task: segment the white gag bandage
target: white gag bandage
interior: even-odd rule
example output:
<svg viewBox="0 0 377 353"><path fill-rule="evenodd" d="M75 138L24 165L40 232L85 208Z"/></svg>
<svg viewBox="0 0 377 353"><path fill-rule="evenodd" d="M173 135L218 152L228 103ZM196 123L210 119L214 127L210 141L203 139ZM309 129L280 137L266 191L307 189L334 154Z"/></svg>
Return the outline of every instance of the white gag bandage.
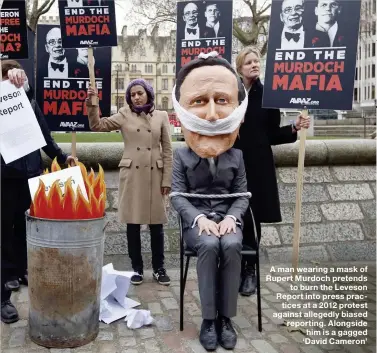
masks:
<svg viewBox="0 0 377 353"><path fill-rule="evenodd" d="M248 94L245 88L245 98L239 106L227 117L222 119L218 119L214 121L210 121L198 117L192 113L191 113L182 107L177 100L175 94L176 86L174 86L172 94L173 107L183 127L190 131L206 136L213 136L233 133L239 126L244 118L247 109L248 103Z"/></svg>

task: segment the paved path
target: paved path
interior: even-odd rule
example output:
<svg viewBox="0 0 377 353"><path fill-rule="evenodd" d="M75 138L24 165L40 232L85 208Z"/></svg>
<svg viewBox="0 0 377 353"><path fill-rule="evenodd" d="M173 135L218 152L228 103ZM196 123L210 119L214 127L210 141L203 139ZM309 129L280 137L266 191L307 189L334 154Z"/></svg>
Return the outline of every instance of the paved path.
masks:
<svg viewBox="0 0 377 353"><path fill-rule="evenodd" d="M195 271L190 270L185 293L185 331L179 332L179 271L176 269L167 271L172 278L172 284L168 287L163 287L152 280L151 272L145 272L145 282L140 286L131 288L129 293L131 298L135 299L142 303L141 308L150 309L156 321L153 326L136 330L129 330L123 320L108 325L101 323L99 335L95 341L86 346L74 349L49 349L38 346L30 341L28 334L28 298L27 287L22 287L19 292L13 294L12 299L19 310L21 318L19 322L9 325L1 324L2 332L1 344L3 353L35 353L40 352L63 353L198 353L205 352L198 340L198 332L201 322L201 316L198 290ZM277 293L286 294L292 293L289 289L290 284L286 282L276 283L266 282L266 275L270 273L270 266L262 266L262 285L263 333L258 333L257 328L257 318L256 295L248 298L239 297L238 306L238 315L234 320L235 327L238 333L238 342L234 352L252 353L376 353L376 271L372 264L368 264L367 299L363 300L367 303L368 318L366 318L368 331L366 345L304 344L302 340L306 337L299 331L289 332L287 327L282 325L282 321L273 317L273 313L282 312L282 300L277 298ZM350 292L340 289L335 293L361 293L356 290ZM351 282L346 284L364 285L366 282L360 283ZM216 352L227 352L221 348L218 348ZM362 302L362 301L352 300L347 303ZM319 290L307 292L311 293L322 292ZM316 283L306 283L311 286ZM366 312L358 309L354 311ZM315 310L325 312L329 310ZM333 263L326 266L335 266ZM360 263L358 268L362 267Z"/></svg>

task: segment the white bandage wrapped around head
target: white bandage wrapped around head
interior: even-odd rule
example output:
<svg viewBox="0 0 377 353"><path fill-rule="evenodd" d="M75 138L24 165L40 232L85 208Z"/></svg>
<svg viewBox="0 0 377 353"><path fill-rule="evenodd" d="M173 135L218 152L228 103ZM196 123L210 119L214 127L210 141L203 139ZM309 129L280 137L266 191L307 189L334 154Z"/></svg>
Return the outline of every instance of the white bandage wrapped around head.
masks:
<svg viewBox="0 0 377 353"><path fill-rule="evenodd" d="M214 121L210 121L200 118L182 107L177 100L175 94L176 86L173 87L172 95L173 107L183 127L190 131L206 136L213 136L233 133L240 125L245 115L248 104L248 95L245 87L245 98L239 106L227 117L222 119L218 119Z"/></svg>

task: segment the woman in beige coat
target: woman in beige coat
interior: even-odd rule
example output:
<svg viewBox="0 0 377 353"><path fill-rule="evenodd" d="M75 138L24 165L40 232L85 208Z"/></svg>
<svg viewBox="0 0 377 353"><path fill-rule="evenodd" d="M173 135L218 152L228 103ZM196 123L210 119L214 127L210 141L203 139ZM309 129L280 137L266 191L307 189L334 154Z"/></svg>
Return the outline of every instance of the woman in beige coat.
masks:
<svg viewBox="0 0 377 353"><path fill-rule="evenodd" d="M98 105L92 105L91 100L93 96L97 96L97 90L89 87L88 91L87 108L90 127L92 131L105 132L116 130L121 130L124 142L124 150L122 158L119 164L120 169L119 182L119 221L127 224L127 231L128 249L135 275L131 279L132 284L141 284L143 280L143 262L141 254L140 224L149 224L151 236L151 241L153 276L160 284L169 285L170 281L164 268L164 238L163 225L167 220L165 209L164 196L169 194L171 186L172 162L172 149L168 116L166 112L154 110L154 90L144 79L136 79L129 84L126 93L126 99L128 106L121 108L118 113L107 118L100 118Z"/></svg>

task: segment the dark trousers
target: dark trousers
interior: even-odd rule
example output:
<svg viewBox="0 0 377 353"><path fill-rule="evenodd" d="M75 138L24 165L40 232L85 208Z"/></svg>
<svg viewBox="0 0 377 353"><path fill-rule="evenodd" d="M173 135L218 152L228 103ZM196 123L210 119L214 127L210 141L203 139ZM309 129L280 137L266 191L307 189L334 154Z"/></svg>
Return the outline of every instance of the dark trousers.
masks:
<svg viewBox="0 0 377 353"><path fill-rule="evenodd" d="M243 245L251 246L254 250L258 246L261 238L261 222L254 218L257 235L258 240L258 244L256 242L254 232L254 228L252 216L249 209L245 215L243 219L244 223L243 234ZM254 267L255 263L255 259L251 256L243 255L242 258L242 271L246 265L249 266Z"/></svg>
<svg viewBox="0 0 377 353"><path fill-rule="evenodd" d="M140 224L127 224L127 232L128 250L132 265L133 271L143 271L143 262L141 252ZM152 260L153 271L156 271L160 268L164 266L164 239L163 224L149 224L151 240Z"/></svg>
<svg viewBox="0 0 377 353"><path fill-rule="evenodd" d="M31 199L27 179L7 179L5 178L1 180L1 285L1 300L9 299L10 293L5 293L4 285L7 281L21 276L25 274L27 269L27 256L25 212L30 208Z"/></svg>

